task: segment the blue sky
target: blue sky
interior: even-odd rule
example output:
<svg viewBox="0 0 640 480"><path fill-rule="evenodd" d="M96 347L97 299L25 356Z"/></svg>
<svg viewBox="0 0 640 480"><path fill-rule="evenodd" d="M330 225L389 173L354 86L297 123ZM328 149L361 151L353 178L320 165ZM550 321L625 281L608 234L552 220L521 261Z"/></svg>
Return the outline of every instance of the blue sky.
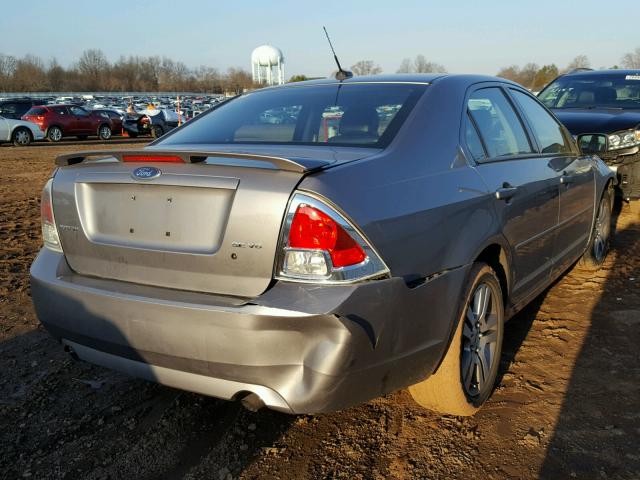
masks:
<svg viewBox="0 0 640 480"><path fill-rule="evenodd" d="M596 0L483 1L349 1L319 0L313 1L244 0L228 1L111 0L104 2L69 0L4 0L0 16L0 53L21 56L30 52L45 59L54 57L65 66L76 59L85 48L101 48L111 61L122 55L164 55L192 66L209 65L223 70L230 66L250 67L250 53L254 47L266 43L278 46L284 52L287 76L302 73L312 76L326 76L334 67L321 27L327 25L343 66L363 59L375 60L387 73L394 73L403 58L423 54L430 60L442 64L451 72L461 72L495 74L500 67L532 61L541 64L555 63L562 67L578 54L586 54L595 68L618 64L622 55L640 46L639 5L634 0L621 0L609 4Z"/></svg>

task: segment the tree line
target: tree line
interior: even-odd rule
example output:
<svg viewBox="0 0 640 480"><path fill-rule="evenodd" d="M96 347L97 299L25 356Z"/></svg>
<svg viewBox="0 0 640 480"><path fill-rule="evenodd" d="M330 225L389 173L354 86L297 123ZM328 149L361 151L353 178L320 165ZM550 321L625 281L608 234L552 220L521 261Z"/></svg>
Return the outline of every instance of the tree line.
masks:
<svg viewBox="0 0 640 480"><path fill-rule="evenodd" d="M182 91L215 93L238 92L254 86L251 73L241 68L230 67L224 72L205 66L190 68L183 63L166 57L152 56L122 56L114 62L109 62L104 53L98 49L90 49L84 51L77 62L66 68L60 65L54 58L47 63L37 56L29 55L19 58L8 55L0 54L0 92L21 92L44 91L56 92L71 91L140 91L169 92Z"/></svg>
<svg viewBox="0 0 640 480"><path fill-rule="evenodd" d="M238 92L259 86L253 83L250 72L240 67L232 67L223 72L211 67L204 66L189 68L182 62L159 56L123 56L111 63L100 49L90 49L84 51L77 62L66 68L60 65L54 58L47 63L37 56L29 55L20 58L0 53L0 92L20 92L43 91L57 92L70 91L143 91L166 92L182 91L215 93ZM534 91L539 90L560 74L579 68L590 68L589 59L584 55L579 55L564 68L560 69L554 64L540 66L535 63L528 63L523 66L513 65L501 69L496 75L514 81ZM417 55L414 59L404 58L395 73L447 73L443 65L430 61L423 55ZM351 69L355 75L373 75L382 73L381 66L372 60L361 60L352 65ZM621 67L640 70L640 47L622 56ZM295 75L288 81L299 81L308 79L305 75ZM610 68L620 68L616 65Z"/></svg>
<svg viewBox="0 0 640 480"><path fill-rule="evenodd" d="M586 55L578 55L563 69L554 64L540 66L535 63L528 63L523 66L513 65L500 69L496 75L516 82L533 91L538 91L561 74L580 68L591 68L591 63ZM442 65L427 60L424 55L418 55L412 60L408 58L403 59L396 73L446 73L446 68ZM372 60L362 60L351 66L351 69L355 75L372 75L382 73L381 67ZM632 69L640 69L640 46L632 52L626 53L621 59L622 68ZM613 64L612 69L617 69L621 67Z"/></svg>

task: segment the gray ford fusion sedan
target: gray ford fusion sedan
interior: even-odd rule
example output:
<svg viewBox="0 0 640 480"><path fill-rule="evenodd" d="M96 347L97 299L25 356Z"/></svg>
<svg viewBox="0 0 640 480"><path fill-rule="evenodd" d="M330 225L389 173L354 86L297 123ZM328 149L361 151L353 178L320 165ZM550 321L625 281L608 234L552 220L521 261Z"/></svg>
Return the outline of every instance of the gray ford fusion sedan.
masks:
<svg viewBox="0 0 640 480"><path fill-rule="evenodd" d="M607 254L614 173L591 151L580 151L570 134L535 97L515 83L492 77L438 74L318 80L249 92L214 108L141 150L62 155L41 196L44 247L31 267L32 296L40 321L73 357L182 389L291 413L311 413L341 409L405 387L419 404L437 411L461 415L472 415L490 395L496 380L505 322L580 258L587 267L597 269ZM601 145L594 134L580 145Z"/></svg>

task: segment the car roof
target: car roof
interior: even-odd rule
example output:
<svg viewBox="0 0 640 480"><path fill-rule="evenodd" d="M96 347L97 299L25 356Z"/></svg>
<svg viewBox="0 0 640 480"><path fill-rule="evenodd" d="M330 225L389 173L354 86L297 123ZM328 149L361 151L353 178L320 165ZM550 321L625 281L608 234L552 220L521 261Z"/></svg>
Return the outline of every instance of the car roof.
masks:
<svg viewBox="0 0 640 480"><path fill-rule="evenodd" d="M567 73L563 76L570 76L574 77L581 76L579 77L603 76L620 75L618 76L635 75L640 75L640 69L617 69L595 70L585 70L581 69Z"/></svg>
<svg viewBox="0 0 640 480"><path fill-rule="evenodd" d="M484 75L468 74L425 73L421 74L385 74L362 76L355 76L345 80L339 81L332 77L289 83L283 85L268 87L263 90L313 85L342 84L375 83L406 83L429 84L442 81L449 81L462 82L470 84L481 82L497 82L506 83L521 87L520 85L504 78Z"/></svg>

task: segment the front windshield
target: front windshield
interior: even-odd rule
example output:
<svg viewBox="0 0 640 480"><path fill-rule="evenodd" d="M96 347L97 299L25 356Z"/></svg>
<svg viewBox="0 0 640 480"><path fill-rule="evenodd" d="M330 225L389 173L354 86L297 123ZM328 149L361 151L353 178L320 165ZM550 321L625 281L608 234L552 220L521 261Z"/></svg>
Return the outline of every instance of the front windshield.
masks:
<svg viewBox="0 0 640 480"><path fill-rule="evenodd" d="M640 109L640 71L636 74L586 75L568 75L559 78L539 94L539 99L549 108L559 109L566 108L602 108L625 109Z"/></svg>
<svg viewBox="0 0 640 480"><path fill-rule="evenodd" d="M193 144L287 144L354 146L383 148L387 146L427 86L422 84L380 83L353 83L348 84L312 85L260 90L255 91L224 103L210 112L199 116L158 143L164 145Z"/></svg>

